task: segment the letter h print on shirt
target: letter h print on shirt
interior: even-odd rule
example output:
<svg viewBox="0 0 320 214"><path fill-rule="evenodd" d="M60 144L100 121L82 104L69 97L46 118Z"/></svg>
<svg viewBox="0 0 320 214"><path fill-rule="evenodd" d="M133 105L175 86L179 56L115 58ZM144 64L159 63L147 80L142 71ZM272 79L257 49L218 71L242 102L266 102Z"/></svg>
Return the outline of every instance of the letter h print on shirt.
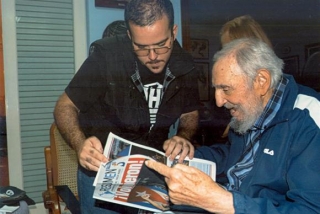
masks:
<svg viewBox="0 0 320 214"><path fill-rule="evenodd" d="M145 85L144 86L144 91L146 99L148 103L149 110L150 116L150 123L153 125L156 121L156 115L158 111L159 106L160 106L163 89L163 86L159 83L157 82Z"/></svg>

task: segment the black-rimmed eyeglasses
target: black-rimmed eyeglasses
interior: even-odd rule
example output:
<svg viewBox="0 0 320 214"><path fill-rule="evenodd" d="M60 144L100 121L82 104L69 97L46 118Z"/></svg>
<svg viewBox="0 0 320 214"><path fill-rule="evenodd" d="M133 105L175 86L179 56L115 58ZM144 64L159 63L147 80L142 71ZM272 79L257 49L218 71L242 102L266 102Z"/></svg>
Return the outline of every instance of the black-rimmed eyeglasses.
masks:
<svg viewBox="0 0 320 214"><path fill-rule="evenodd" d="M145 48L134 50L134 52L135 52L137 56L142 57L147 56L149 55L151 50L155 52L158 55L164 54L168 52L171 48L171 45L170 47L164 46L165 47L151 48ZM170 42L171 43L172 39Z"/></svg>

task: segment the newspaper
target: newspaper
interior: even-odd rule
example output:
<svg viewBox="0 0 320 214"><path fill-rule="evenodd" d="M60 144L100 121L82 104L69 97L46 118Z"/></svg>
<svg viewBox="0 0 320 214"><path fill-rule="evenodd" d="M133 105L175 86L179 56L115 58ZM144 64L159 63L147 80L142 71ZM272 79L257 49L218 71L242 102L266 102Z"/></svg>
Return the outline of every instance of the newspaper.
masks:
<svg viewBox="0 0 320 214"><path fill-rule="evenodd" d="M169 196L163 176L153 170L149 169L144 163L145 160L152 159L163 163L171 167L177 163L178 159L171 161L166 157L164 153L156 149L135 143L122 138L112 133L110 133L108 137L104 151L104 155L110 160L108 163L102 164L99 169L94 182L95 190L92 198L137 208L154 212L161 212L169 210ZM210 161L194 158L191 160L186 158L183 164L195 167L207 174L214 180L216 175L216 167L215 163Z"/></svg>

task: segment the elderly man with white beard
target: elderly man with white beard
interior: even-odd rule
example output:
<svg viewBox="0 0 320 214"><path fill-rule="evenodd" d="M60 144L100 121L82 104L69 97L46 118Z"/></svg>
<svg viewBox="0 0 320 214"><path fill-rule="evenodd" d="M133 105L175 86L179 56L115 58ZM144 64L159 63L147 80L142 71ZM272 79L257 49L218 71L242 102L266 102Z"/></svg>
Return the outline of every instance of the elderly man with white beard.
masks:
<svg viewBox="0 0 320 214"><path fill-rule="evenodd" d="M320 94L310 88L297 84L292 76L282 73L283 61L279 59L268 45L259 40L246 38L233 41L225 45L222 50L215 54L212 72L212 83L215 89L216 106L228 108L232 116L227 144L215 144L210 147L199 147L195 152L195 157L206 159L217 163L217 177L216 182L199 170L180 164L170 168L156 161L147 161L146 165L164 175L169 189L170 200L173 204L194 206L215 213L266 213L270 214L283 213L297 214L306 213L320 213L320 119Z"/></svg>

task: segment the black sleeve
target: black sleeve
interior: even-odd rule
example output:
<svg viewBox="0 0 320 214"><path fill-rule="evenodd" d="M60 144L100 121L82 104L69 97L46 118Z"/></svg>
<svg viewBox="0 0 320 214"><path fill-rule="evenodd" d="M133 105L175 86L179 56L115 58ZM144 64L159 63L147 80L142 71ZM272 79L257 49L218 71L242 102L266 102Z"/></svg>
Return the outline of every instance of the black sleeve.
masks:
<svg viewBox="0 0 320 214"><path fill-rule="evenodd" d="M96 103L99 97L102 96L105 90L106 80L103 74L105 67L106 61L104 56L103 56L102 52L96 49L84 62L69 84L65 90L66 93L71 100L77 107L81 111L86 111L91 106Z"/></svg>
<svg viewBox="0 0 320 214"><path fill-rule="evenodd" d="M200 102L198 84L198 75L196 69L193 69L188 75L187 79L186 77L187 84L189 88L185 94L184 101L185 99L185 104L184 106L183 113L186 113L201 109L200 108Z"/></svg>

